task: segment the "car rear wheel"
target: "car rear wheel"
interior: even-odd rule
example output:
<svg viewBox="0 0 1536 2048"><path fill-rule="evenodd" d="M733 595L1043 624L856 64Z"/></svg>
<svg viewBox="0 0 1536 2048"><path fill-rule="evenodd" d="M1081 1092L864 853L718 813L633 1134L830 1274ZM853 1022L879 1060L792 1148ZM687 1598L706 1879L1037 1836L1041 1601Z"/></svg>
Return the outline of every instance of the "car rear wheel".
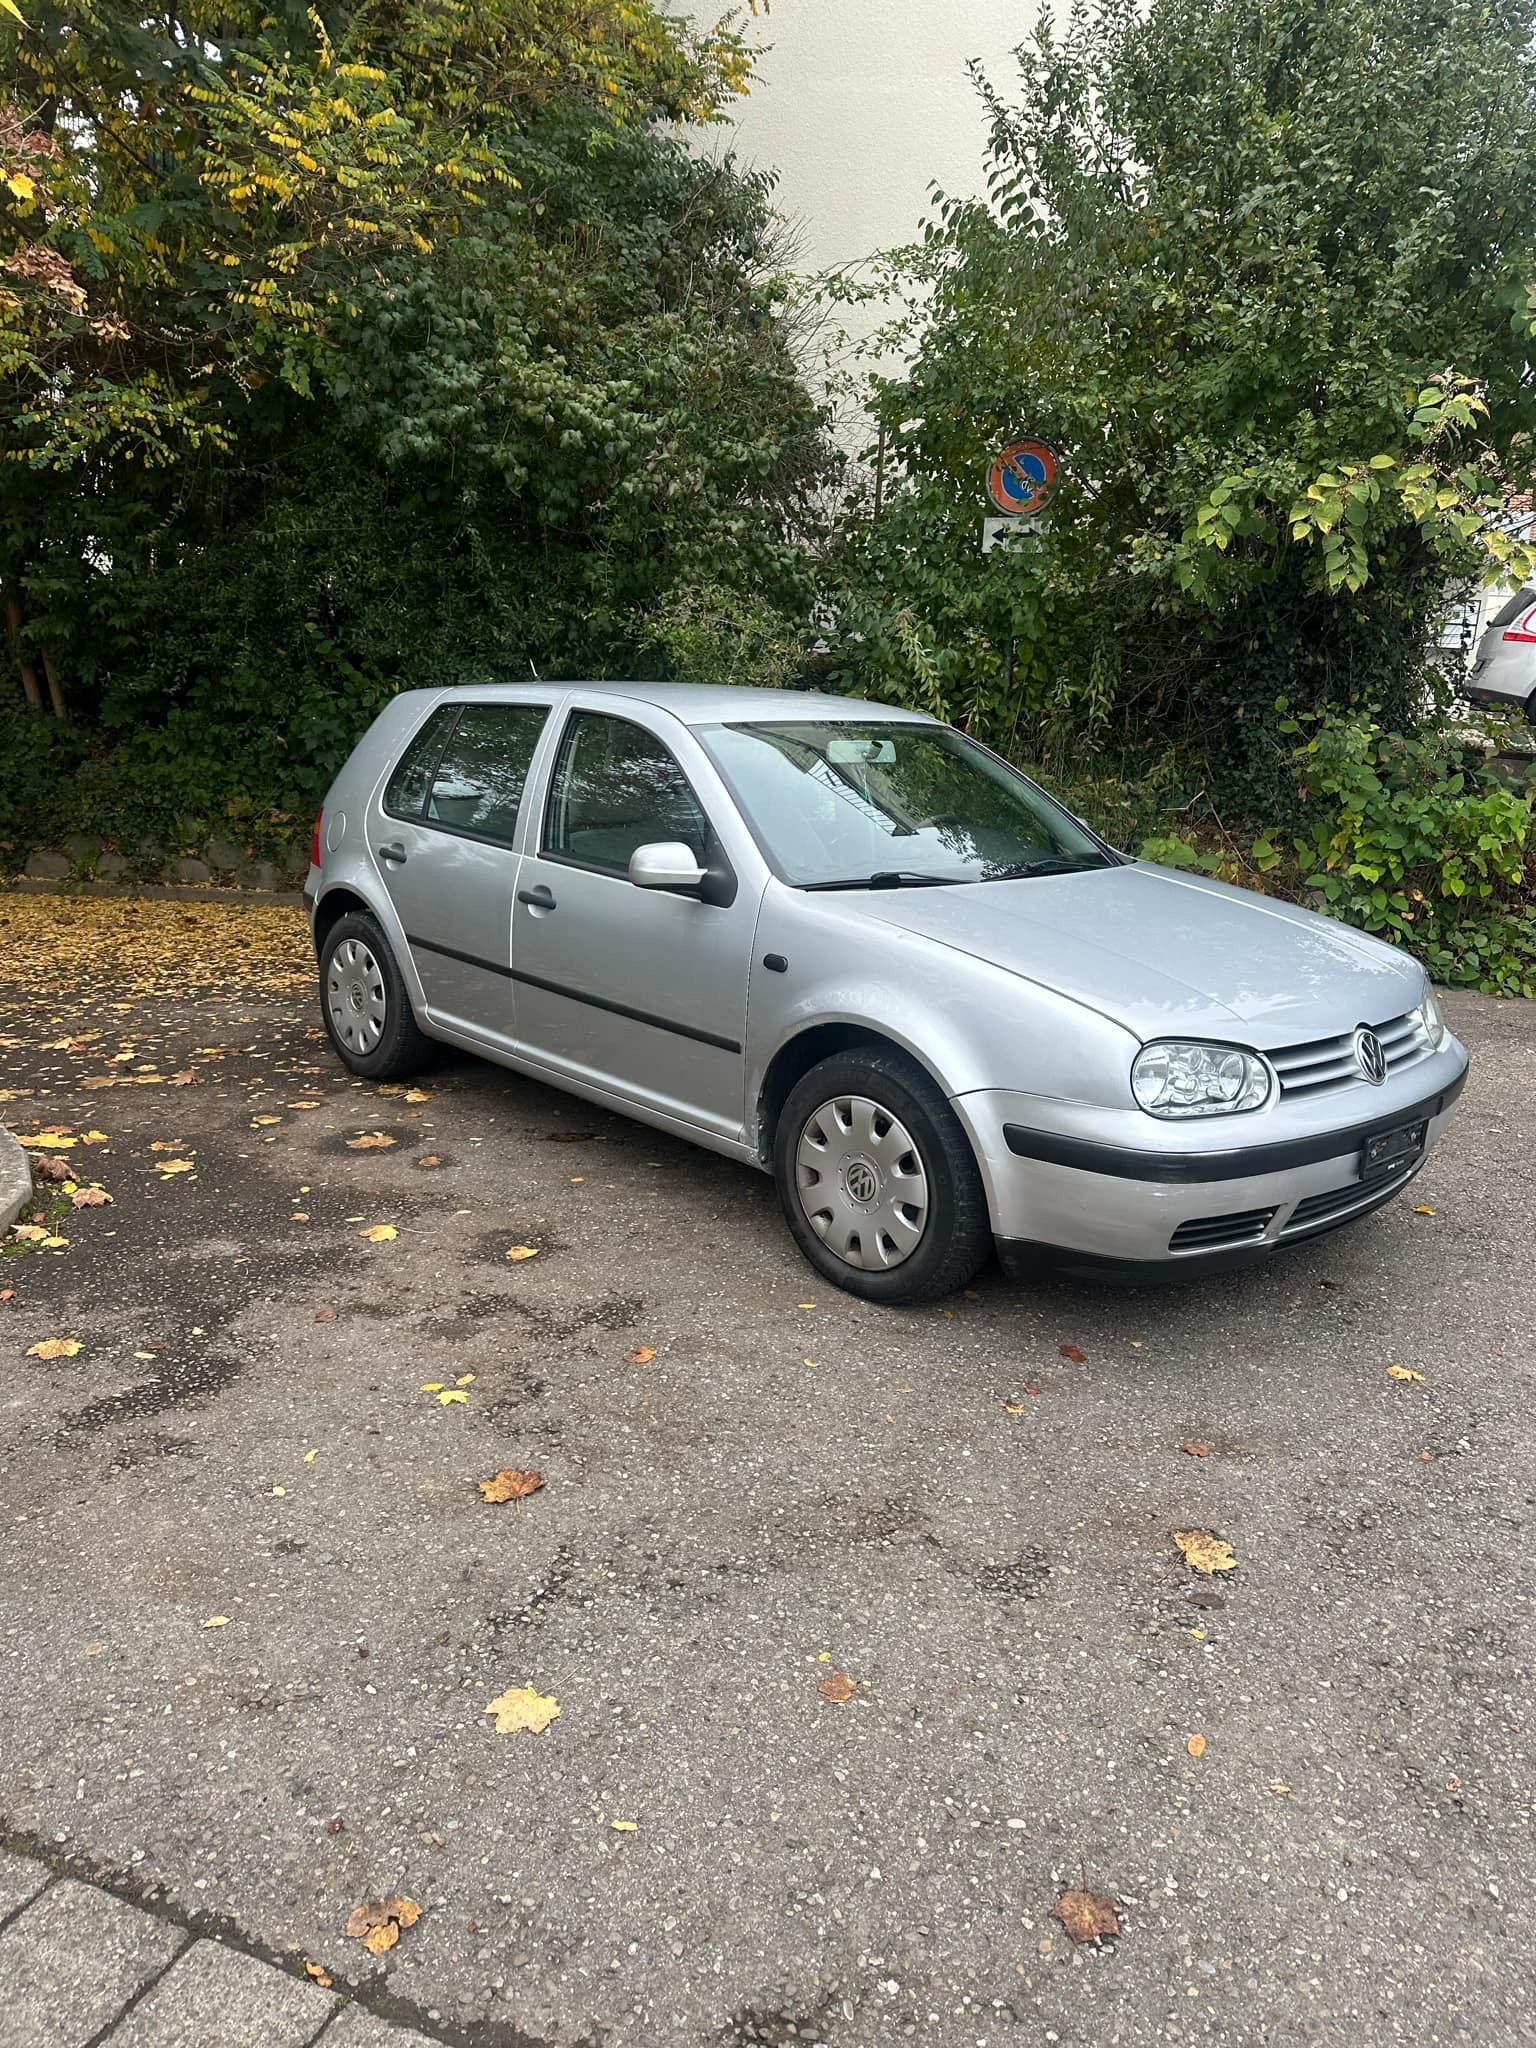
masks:
<svg viewBox="0 0 1536 2048"><path fill-rule="evenodd" d="M966 1284L992 1250L986 1197L967 1137L941 1092L913 1061L873 1047L832 1056L810 1069L791 1091L777 1123L774 1147L775 1177L788 1226L806 1257L828 1280L864 1298L890 1305L934 1300Z"/></svg>
<svg viewBox="0 0 1536 2048"><path fill-rule="evenodd" d="M430 1055L431 1043L416 1023L405 987L383 933L373 918L361 913L347 913L330 929L321 948L320 965L322 1010L326 1029L337 1055L352 1072L373 1079L400 1078L418 1071Z"/></svg>

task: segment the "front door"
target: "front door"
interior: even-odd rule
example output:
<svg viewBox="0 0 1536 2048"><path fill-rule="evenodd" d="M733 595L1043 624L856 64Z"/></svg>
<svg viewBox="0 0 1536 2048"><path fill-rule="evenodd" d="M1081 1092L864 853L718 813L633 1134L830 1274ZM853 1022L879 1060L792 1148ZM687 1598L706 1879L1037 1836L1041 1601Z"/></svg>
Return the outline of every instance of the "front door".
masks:
<svg viewBox="0 0 1536 2048"><path fill-rule="evenodd" d="M548 714L549 704L483 701L440 705L404 752L374 812L369 848L403 926L432 1020L507 1047L514 1041L510 950L518 860L514 845L530 761Z"/></svg>
<svg viewBox="0 0 1536 2048"><path fill-rule="evenodd" d="M657 1111L729 1136L739 1136L744 1116L744 1045L750 956L760 890L739 887L728 904L636 887L626 878L631 854L645 843L683 842L703 866L720 851L709 820L677 757L657 734L635 721L592 709L571 711L559 745L540 834L530 836L518 883L513 943L519 1049L554 1071L623 1094Z"/></svg>

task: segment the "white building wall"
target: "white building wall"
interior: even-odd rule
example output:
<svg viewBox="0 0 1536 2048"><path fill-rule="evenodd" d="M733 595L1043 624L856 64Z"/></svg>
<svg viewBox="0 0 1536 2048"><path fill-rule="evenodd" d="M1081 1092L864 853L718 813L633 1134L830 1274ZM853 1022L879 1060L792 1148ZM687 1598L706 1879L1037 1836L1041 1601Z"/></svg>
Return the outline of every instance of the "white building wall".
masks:
<svg viewBox="0 0 1536 2048"><path fill-rule="evenodd" d="M1009 52L1024 39L1037 11L1032 0L772 0L771 12L747 23L752 39L767 45L751 95L738 108L733 133L722 139L746 162L778 170L777 206L796 227L799 265L810 272L861 264L878 251L913 239L929 209L929 186L962 196L982 189L985 121L965 64L976 57L1006 89L1013 80ZM685 10L704 23L718 18L722 6L703 0L681 0Z"/></svg>

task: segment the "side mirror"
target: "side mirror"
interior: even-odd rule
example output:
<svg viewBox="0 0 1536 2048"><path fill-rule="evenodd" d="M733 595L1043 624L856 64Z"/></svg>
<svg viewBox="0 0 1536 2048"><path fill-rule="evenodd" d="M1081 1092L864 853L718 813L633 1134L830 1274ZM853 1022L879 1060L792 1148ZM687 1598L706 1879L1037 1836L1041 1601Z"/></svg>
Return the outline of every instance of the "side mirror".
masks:
<svg viewBox="0 0 1536 2048"><path fill-rule="evenodd" d="M706 878L706 870L700 866L689 848L681 842L658 842L640 846L631 855L628 867L628 879L636 887L693 894L698 893Z"/></svg>

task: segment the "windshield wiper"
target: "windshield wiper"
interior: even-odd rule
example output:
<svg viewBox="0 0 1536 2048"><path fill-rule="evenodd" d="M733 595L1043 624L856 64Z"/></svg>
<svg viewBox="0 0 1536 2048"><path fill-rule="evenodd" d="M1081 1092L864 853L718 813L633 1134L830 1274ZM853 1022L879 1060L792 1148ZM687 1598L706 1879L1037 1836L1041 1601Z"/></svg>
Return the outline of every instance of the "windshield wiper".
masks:
<svg viewBox="0 0 1536 2048"><path fill-rule="evenodd" d="M801 886L808 892L822 892L843 890L951 886L971 882L981 878L972 875L942 876L917 871L897 870L882 870L867 876L808 883Z"/></svg>
<svg viewBox="0 0 1536 2048"><path fill-rule="evenodd" d="M1027 862L1018 862L986 874L979 878L985 881L1027 878L1098 870L1110 864L1101 860L1055 856Z"/></svg>

